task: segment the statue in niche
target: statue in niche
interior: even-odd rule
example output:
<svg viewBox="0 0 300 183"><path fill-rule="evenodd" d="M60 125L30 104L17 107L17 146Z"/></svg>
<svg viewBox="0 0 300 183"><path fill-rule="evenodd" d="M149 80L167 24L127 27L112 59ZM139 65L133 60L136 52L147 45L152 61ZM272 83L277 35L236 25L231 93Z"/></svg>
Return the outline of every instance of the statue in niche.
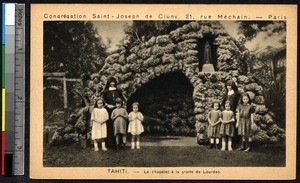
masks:
<svg viewBox="0 0 300 183"><path fill-rule="evenodd" d="M202 72L213 72L215 71L212 62L211 47L208 41L205 43L204 52L204 65L202 67Z"/></svg>
<svg viewBox="0 0 300 183"><path fill-rule="evenodd" d="M209 42L207 41L204 48L204 60L205 64L210 64L211 62L211 48Z"/></svg>

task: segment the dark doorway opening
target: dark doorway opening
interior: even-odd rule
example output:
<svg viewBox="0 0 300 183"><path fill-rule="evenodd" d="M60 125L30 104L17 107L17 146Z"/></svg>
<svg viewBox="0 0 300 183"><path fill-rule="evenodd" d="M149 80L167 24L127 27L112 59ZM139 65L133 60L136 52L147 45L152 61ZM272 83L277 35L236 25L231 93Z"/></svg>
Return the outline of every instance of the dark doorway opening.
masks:
<svg viewBox="0 0 300 183"><path fill-rule="evenodd" d="M131 106L133 102L140 102L139 111L142 112L145 117L143 124L145 129L145 133L156 135L195 135L195 119L193 111L194 109L194 104L192 96L193 94L193 87L187 77L183 73L179 72L172 72L160 76L151 80L140 88L132 95L128 101L127 106L128 112L133 111Z"/></svg>

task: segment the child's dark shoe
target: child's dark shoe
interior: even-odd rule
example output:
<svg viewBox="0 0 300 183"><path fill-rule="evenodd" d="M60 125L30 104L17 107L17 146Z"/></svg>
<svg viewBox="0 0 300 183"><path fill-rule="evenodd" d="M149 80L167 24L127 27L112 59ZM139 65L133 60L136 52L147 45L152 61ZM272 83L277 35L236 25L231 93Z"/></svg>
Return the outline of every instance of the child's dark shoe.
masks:
<svg viewBox="0 0 300 183"><path fill-rule="evenodd" d="M214 145L212 144L211 143L209 148L212 149L214 148Z"/></svg>
<svg viewBox="0 0 300 183"><path fill-rule="evenodd" d="M238 151L242 151L246 149L244 148L246 147L242 146L240 147L237 149L236 150Z"/></svg>
<svg viewBox="0 0 300 183"><path fill-rule="evenodd" d="M250 142L247 143L247 149L246 147L245 152L250 152L251 151L252 143Z"/></svg>
<svg viewBox="0 0 300 183"><path fill-rule="evenodd" d="M241 144L241 145L237 150L237 151L241 151L245 150L245 144L244 140Z"/></svg>
<svg viewBox="0 0 300 183"><path fill-rule="evenodd" d="M122 150L125 151L126 150L126 146L125 142L122 146Z"/></svg>
<svg viewBox="0 0 300 183"><path fill-rule="evenodd" d="M251 148L249 147L244 150L246 152L250 152L251 150Z"/></svg>

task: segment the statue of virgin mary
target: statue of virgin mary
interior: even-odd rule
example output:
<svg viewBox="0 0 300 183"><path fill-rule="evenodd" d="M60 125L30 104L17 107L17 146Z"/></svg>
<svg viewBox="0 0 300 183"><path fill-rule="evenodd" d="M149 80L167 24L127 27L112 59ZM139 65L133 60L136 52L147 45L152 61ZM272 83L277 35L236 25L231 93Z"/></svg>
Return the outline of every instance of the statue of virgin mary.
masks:
<svg viewBox="0 0 300 183"><path fill-rule="evenodd" d="M211 52L211 47L208 41L205 43L204 52L204 65L202 67L202 72L212 72L216 71L214 69L213 63L212 65L212 61L211 57L212 59Z"/></svg>

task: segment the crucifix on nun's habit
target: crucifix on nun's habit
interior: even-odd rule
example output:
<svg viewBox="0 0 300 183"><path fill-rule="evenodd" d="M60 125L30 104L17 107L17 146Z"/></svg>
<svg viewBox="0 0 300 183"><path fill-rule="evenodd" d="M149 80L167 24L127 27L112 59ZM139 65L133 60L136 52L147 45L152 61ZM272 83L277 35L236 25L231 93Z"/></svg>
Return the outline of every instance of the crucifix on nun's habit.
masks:
<svg viewBox="0 0 300 183"><path fill-rule="evenodd" d="M204 65L202 67L202 72L213 72L215 71L212 62L211 47L208 41L205 43L204 52Z"/></svg>

